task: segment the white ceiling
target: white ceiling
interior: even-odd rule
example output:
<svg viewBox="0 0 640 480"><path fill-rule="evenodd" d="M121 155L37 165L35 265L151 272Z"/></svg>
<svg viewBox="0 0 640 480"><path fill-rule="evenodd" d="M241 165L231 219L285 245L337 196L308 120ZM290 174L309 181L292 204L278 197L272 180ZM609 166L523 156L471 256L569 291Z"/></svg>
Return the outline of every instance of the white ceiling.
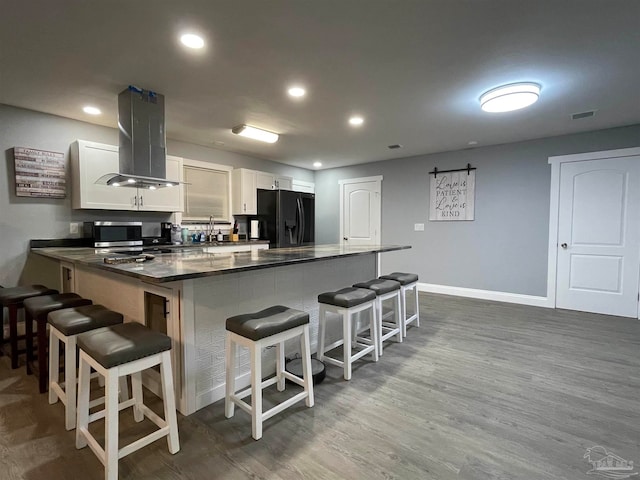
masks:
<svg viewBox="0 0 640 480"><path fill-rule="evenodd" d="M471 140L480 146L640 123L640 1L636 0L279 0L100 0L0 0L0 102L116 128L118 93L131 84L165 94L168 137L308 168L317 160L330 167L466 148ZM541 100L529 109L503 114L482 113L477 100L482 93L500 84L531 80L542 85ZM230 128L243 122L282 134L277 144L264 144L230 134ZM185 30L200 31L208 45L202 54L185 51L176 39ZM285 92L294 83L306 85L308 96L295 102ZM84 114L80 108L86 104L97 105L104 113L99 118ZM366 117L364 126L351 128L346 121L353 112ZM597 109L596 117L571 121L570 114ZM402 150L388 150L388 144L403 144Z"/></svg>

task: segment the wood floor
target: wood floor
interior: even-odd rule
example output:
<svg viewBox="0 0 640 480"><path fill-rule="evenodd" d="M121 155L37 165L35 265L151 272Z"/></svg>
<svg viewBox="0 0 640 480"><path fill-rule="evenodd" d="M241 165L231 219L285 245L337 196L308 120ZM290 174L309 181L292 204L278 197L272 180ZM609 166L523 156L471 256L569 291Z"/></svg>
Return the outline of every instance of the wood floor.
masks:
<svg viewBox="0 0 640 480"><path fill-rule="evenodd" d="M266 421L263 440L256 442L250 436L251 419L240 410L232 420L225 420L222 401L187 417L179 417L181 451L172 457L163 439L120 461L120 478L125 479L428 479L587 479L590 466L583 457L587 448L598 445L640 465L640 321L636 320L451 297L421 294L422 327L411 328L404 344L388 344L379 363L364 361L354 370L352 382L342 381L340 369L329 367L327 379L316 388L316 406L309 410L302 404ZM75 450L73 432L65 432L62 404L49 406L46 395L37 394L37 382L21 370L11 371L7 357L0 357L0 479L103 479L103 468L89 449ZM133 423L130 412L124 415L122 440L128 440L150 427ZM270 398L279 398L277 391L269 389Z"/></svg>

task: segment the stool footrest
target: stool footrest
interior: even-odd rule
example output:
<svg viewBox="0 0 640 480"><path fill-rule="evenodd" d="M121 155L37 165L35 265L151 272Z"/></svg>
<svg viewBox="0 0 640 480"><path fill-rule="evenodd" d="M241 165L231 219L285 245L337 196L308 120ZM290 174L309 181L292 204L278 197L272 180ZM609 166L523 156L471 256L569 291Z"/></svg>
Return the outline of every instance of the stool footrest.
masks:
<svg viewBox="0 0 640 480"><path fill-rule="evenodd" d="M105 418L106 413L104 409L89 415L89 423ZM134 405L135 405L135 399L131 398L123 402L118 405L118 411L121 411ZM95 399L101 401L98 404L104 403L104 396L99 399Z"/></svg>
<svg viewBox="0 0 640 480"><path fill-rule="evenodd" d="M122 458L146 446L159 439L167 436L169 431L169 427L165 426L140 439L137 440L119 449L118 454L118 459Z"/></svg>
<svg viewBox="0 0 640 480"><path fill-rule="evenodd" d="M263 413L262 416L263 420L266 420L279 413L296 403L308 397L308 392L303 391L284 401Z"/></svg>

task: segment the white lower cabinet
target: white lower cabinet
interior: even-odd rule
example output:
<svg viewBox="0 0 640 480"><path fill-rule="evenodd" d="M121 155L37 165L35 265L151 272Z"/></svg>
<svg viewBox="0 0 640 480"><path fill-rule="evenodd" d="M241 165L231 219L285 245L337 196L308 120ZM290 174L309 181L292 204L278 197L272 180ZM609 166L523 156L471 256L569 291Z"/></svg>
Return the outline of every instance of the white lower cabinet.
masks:
<svg viewBox="0 0 640 480"><path fill-rule="evenodd" d="M154 191L146 189L140 189L125 187L118 187L96 184L96 180L109 173L117 173L119 169L118 146L79 140L72 145L71 152L72 192L72 208L77 209L97 209L114 210L178 212L183 210L183 186L161 188ZM167 156L167 163L166 172L167 178L182 180L182 158Z"/></svg>

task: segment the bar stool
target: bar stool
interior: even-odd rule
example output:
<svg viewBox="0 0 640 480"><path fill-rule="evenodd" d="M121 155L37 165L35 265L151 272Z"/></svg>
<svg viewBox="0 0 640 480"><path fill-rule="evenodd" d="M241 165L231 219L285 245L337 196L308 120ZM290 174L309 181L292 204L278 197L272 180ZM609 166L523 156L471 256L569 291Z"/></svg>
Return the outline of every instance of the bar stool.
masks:
<svg viewBox="0 0 640 480"><path fill-rule="evenodd" d="M167 436L169 453L174 454L180 451L170 354L171 346L171 339L162 333L156 332L136 322L131 322L92 330L78 335L77 342L80 349L78 408L76 435L76 448L81 449L88 445L104 466L106 480L118 480L118 459L134 452L160 438ZM121 448L118 441L119 411L133 406L135 422L141 422L146 417L158 426L157 430ZM156 365L160 365L164 412L164 420L157 415L144 404L143 399L141 372ZM91 367L105 377L105 408L98 412L90 414L90 375ZM118 387L119 379L131 374L133 398L120 403L118 399ZM90 422L105 418L105 434L104 449L88 430Z"/></svg>
<svg viewBox="0 0 640 480"><path fill-rule="evenodd" d="M368 289L348 287L334 292L326 292L318 295L319 309L319 327L317 359L344 368L344 380L350 380L352 375L352 363L371 352L374 363L378 361L378 347L379 343L376 316L376 293ZM342 338L325 347L326 319L327 313L333 313L342 316L343 333ZM358 335L356 314L370 309L369 322L369 338L365 338ZM340 345L343 345L343 361L325 355L326 352ZM356 353L352 353L352 349L357 349ZM352 329L356 330L352 336Z"/></svg>
<svg viewBox="0 0 640 480"><path fill-rule="evenodd" d="M381 357L383 353L383 342L395 335L398 342L403 342L402 331L400 288L400 283L393 280L374 279L369 281L354 284L353 286L359 288L365 288L376 292L377 314L377 321L379 344L378 353ZM393 321L386 320L383 314L383 302L392 298L394 302L394 311L392 312Z"/></svg>
<svg viewBox="0 0 640 480"><path fill-rule="evenodd" d="M252 416L252 437L258 441L262 436L262 423L266 420L296 403L304 399L307 407L313 407L314 403L309 332L309 314L280 305L271 307L255 313L234 316L226 319L226 372L225 417L229 418L233 417L235 404ZM285 378L303 387L304 391L299 393L264 412L262 408L262 389L277 383L277 389L283 392L285 388ZM251 387L236 393L235 388L235 377L237 344L250 349ZM284 363L284 342L289 339L300 337L303 368L303 379L286 371ZM269 379L262 381L262 349L276 344L276 375ZM251 405L241 400L251 394Z"/></svg>
<svg viewBox="0 0 640 480"><path fill-rule="evenodd" d="M24 300L25 316L26 344L27 366L27 374L31 374L35 372L38 376L39 388L40 393L46 392L48 383L47 362L48 358L47 353L47 339L46 330L48 314L53 311L72 307L92 304L91 300L85 299L74 293L64 293L60 294L45 295ZM38 364L36 368L32 365L35 355L33 343L33 324L34 320L37 324L37 347L38 351L37 356Z"/></svg>
<svg viewBox="0 0 640 480"><path fill-rule="evenodd" d="M9 318L9 337L10 347L11 369L17 369L19 360L19 354L24 352L18 349L18 341L26 337L22 335L18 335L18 310L24 307L23 303L26 299L43 295L57 294L58 290L50 289L42 285L33 285L29 286L20 286L0 289L0 296L1 310L0 315L2 330L0 334L0 348L4 342L4 308L8 308Z"/></svg>
<svg viewBox="0 0 640 480"><path fill-rule="evenodd" d="M110 326L123 323L123 315L100 305L86 305L54 311L48 314L49 332L49 404L55 404L59 399L65 406L65 426L67 430L75 429L76 419L76 353L77 335L98 328ZM59 348L60 342L64 342L64 382L59 382ZM126 383L126 377L120 377L124 382L119 386L124 397L128 398Z"/></svg>
<svg viewBox="0 0 640 480"><path fill-rule="evenodd" d="M416 328L420 326L419 314L419 302L417 285L418 279L418 275L410 273L394 272L390 274L381 276L380 279L394 280L401 284L401 288L402 304L401 313L403 333L403 337L407 337L407 325L415 321ZM413 292L415 303L414 312L411 316L407 317L406 296L408 290L413 290Z"/></svg>

